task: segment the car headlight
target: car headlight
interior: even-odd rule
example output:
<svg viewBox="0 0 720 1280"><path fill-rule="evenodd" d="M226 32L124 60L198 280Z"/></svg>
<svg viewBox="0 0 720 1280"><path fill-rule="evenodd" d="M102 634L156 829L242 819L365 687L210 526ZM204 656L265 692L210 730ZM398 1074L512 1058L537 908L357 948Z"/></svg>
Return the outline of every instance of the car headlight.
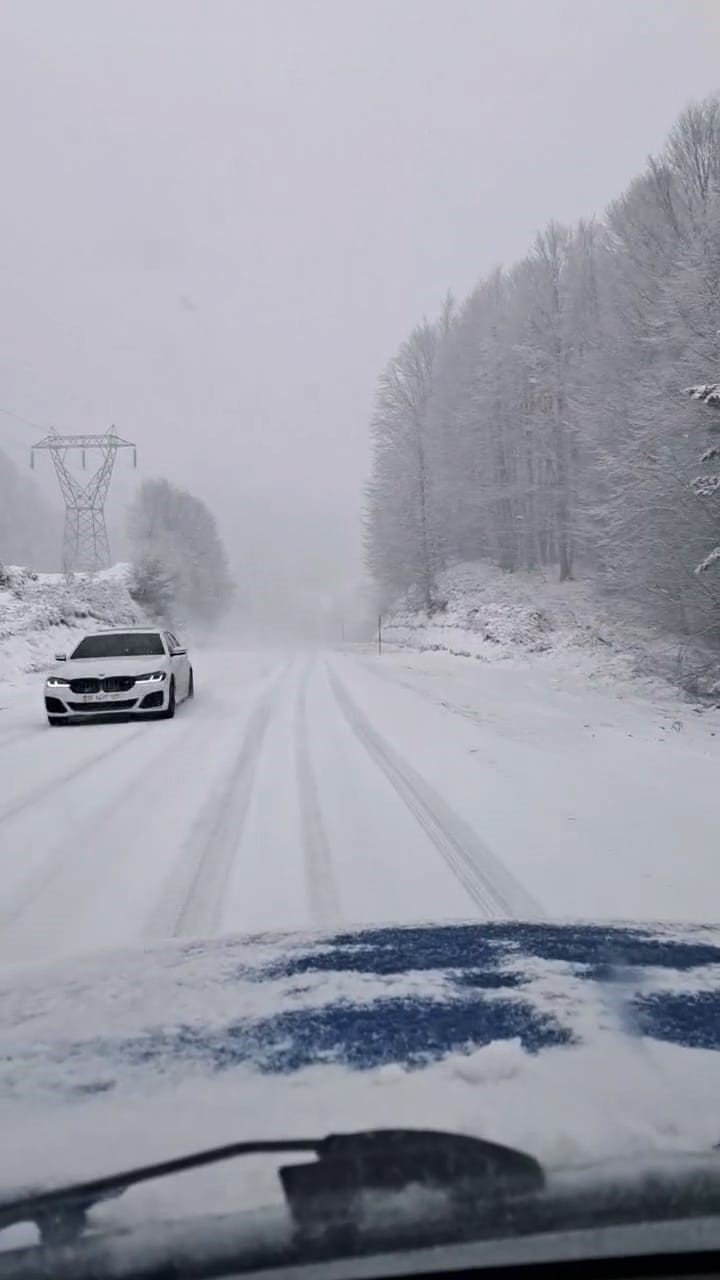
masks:
<svg viewBox="0 0 720 1280"><path fill-rule="evenodd" d="M56 676L50 676L47 681L47 686L56 688L61 687L70 688L70 681Z"/></svg>
<svg viewBox="0 0 720 1280"><path fill-rule="evenodd" d="M152 673L140 675L135 677L136 682L163 682L166 678L166 673L162 671L158 671Z"/></svg>

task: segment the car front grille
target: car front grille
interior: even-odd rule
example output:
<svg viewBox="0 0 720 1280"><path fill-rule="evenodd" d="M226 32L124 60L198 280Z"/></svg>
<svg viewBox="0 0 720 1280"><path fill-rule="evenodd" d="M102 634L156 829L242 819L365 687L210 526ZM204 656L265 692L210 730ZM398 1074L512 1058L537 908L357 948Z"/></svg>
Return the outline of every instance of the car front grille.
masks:
<svg viewBox="0 0 720 1280"><path fill-rule="evenodd" d="M85 713L94 714L101 713L105 711L119 711L128 710L134 708L137 703L137 699L127 699L123 700L100 700L89 703L68 702L67 704L71 711L77 713Z"/></svg>
<svg viewBox="0 0 720 1280"><path fill-rule="evenodd" d="M70 681L70 688L73 693L78 694L87 694L100 692L101 688L101 683L99 679L93 678L78 678Z"/></svg>
<svg viewBox="0 0 720 1280"><path fill-rule="evenodd" d="M117 676L103 679L102 686L104 692L126 692L132 689L136 680L132 677Z"/></svg>
<svg viewBox="0 0 720 1280"><path fill-rule="evenodd" d="M102 678L80 678L72 680L69 685L73 694L93 694L101 692L113 693L118 692L127 692L131 690L135 683L134 677L124 676Z"/></svg>

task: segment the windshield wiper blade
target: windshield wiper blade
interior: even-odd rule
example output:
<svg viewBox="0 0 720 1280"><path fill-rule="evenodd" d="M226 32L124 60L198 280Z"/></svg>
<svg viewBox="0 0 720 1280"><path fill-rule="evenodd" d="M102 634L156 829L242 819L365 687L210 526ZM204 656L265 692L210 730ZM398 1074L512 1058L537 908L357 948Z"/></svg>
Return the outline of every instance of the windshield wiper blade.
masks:
<svg viewBox="0 0 720 1280"><path fill-rule="evenodd" d="M241 1156L316 1150L317 1143L311 1140L239 1142L197 1152L149 1165L137 1167L85 1182L28 1195L0 1204L0 1230L19 1222L34 1222L40 1230L43 1241L47 1243L70 1239L81 1233L85 1225L86 1214L96 1203L121 1194L133 1185Z"/></svg>
<svg viewBox="0 0 720 1280"><path fill-rule="evenodd" d="M279 1177L298 1232L307 1237L327 1231L328 1223L345 1232L352 1227L353 1205L358 1195L370 1191L397 1191L415 1184L445 1191L466 1205L468 1198L540 1191L544 1185L543 1169L531 1154L473 1137L431 1130L393 1129L329 1135L319 1139L297 1139L238 1142L119 1172L105 1177L22 1197L0 1205L0 1230L19 1222L35 1222L44 1245L65 1242L83 1234L88 1211L96 1204L143 1182L240 1157L298 1152L314 1152L316 1161L279 1168Z"/></svg>

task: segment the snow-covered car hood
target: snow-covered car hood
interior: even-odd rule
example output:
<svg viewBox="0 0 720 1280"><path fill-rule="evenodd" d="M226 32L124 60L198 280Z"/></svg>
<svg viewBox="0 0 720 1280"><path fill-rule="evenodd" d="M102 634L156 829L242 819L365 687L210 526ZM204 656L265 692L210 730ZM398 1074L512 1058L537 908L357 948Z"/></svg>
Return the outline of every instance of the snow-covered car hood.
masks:
<svg viewBox="0 0 720 1280"><path fill-rule="evenodd" d="M109 658L68 660L56 663L50 671L49 675L69 679L114 675L122 675L135 676L163 669L167 666L168 660L165 654L134 657L115 657Z"/></svg>
<svg viewBox="0 0 720 1280"><path fill-rule="evenodd" d="M292 935L177 942L137 951L82 958L48 968L15 966L0 973L0 1124L7 1152L0 1190L83 1177L231 1139L310 1135L363 1127L423 1125L476 1134L526 1149L548 1164L621 1157L650 1150L708 1151L720 1138L720 928L490 923L354 930L332 935Z"/></svg>

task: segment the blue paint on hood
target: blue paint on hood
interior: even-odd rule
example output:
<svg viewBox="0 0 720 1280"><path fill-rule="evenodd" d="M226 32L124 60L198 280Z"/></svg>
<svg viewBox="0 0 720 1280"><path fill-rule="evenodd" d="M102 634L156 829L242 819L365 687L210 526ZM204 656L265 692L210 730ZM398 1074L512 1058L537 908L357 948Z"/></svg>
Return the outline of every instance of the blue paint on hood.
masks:
<svg viewBox="0 0 720 1280"><path fill-rule="evenodd" d="M67 970L0 983L0 1025L9 1026L3 1010L13 1008L12 1029L0 1038L0 1095L5 1077L17 1081L26 1069L39 1066L48 1079L56 1065L71 1063L77 1091L112 1088L115 1072L176 1072L179 1066L221 1073L242 1065L264 1073L284 1074L318 1064L336 1064L358 1072L394 1063L413 1070L453 1054L468 1054L492 1042L517 1039L530 1054L581 1043L593 1025L632 1036L654 1038L692 1049L720 1050L720 946L712 928L530 924L512 922L356 930L322 936L273 936L188 943L127 956L122 963L84 972L79 961ZM52 1011L62 1007L64 1015L52 1021Z"/></svg>

